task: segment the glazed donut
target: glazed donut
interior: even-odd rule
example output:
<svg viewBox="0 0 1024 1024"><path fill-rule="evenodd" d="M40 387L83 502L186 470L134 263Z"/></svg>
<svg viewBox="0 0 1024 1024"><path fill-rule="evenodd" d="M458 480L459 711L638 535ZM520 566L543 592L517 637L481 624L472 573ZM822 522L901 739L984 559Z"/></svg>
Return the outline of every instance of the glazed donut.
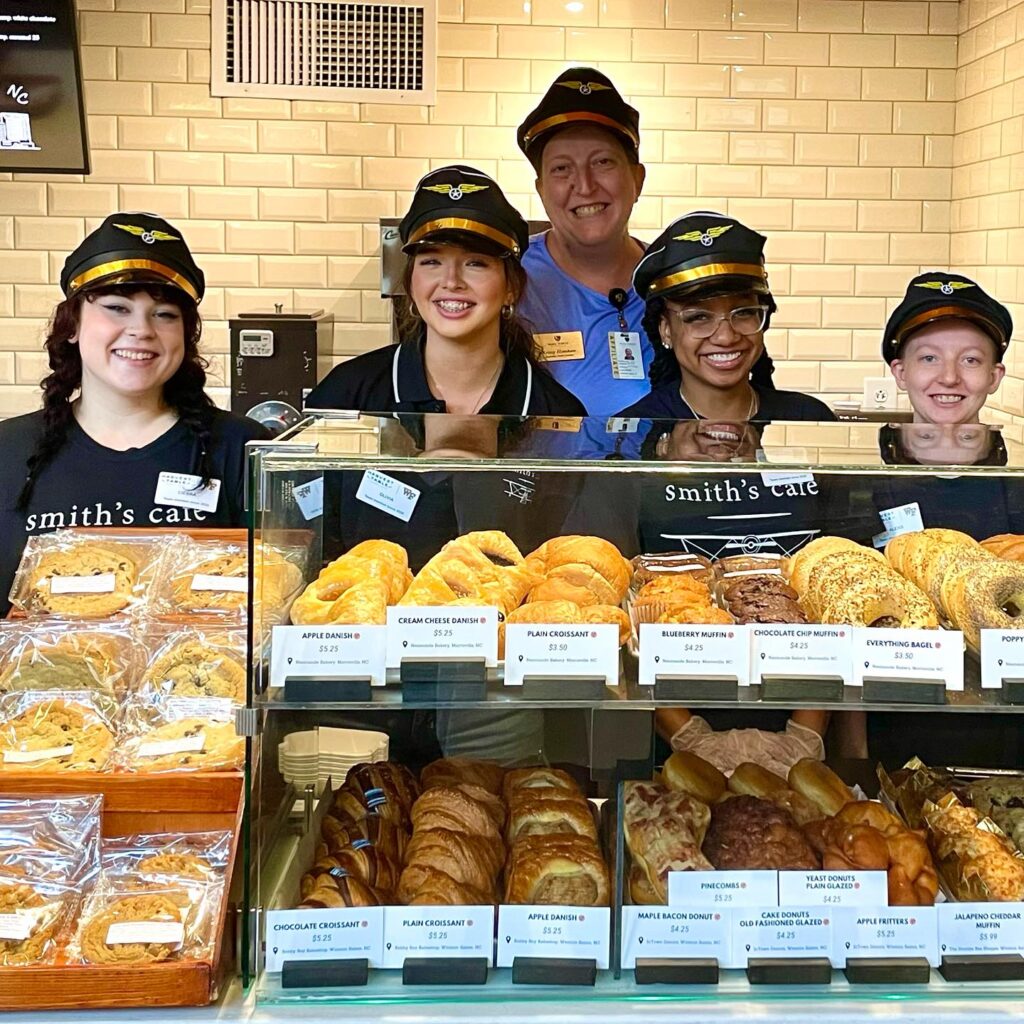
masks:
<svg viewBox="0 0 1024 1024"><path fill-rule="evenodd" d="M900 579L882 557L862 547L856 550L843 549L825 555L818 560L808 586L801 596L802 603L811 617L819 616L824 607L837 597L850 585L864 579L880 580L885 578Z"/></svg>
<svg viewBox="0 0 1024 1024"><path fill-rule="evenodd" d="M801 595L806 590L816 563L827 554L846 549L856 550L861 546L845 538L834 536L822 536L813 540L803 547L789 561L788 567L791 586Z"/></svg>
<svg viewBox="0 0 1024 1024"><path fill-rule="evenodd" d="M894 576L864 579L849 586L824 607L821 617L822 624L847 624L857 626L884 626L912 629L937 628L938 619L934 608L922 590Z"/></svg>
<svg viewBox="0 0 1024 1024"><path fill-rule="evenodd" d="M1002 560L971 565L968 571L960 573L950 595L948 607L952 621L963 631L966 642L976 651L980 646L980 629L987 628L1006 630L1024 628L1024 569L1018 563Z"/></svg>

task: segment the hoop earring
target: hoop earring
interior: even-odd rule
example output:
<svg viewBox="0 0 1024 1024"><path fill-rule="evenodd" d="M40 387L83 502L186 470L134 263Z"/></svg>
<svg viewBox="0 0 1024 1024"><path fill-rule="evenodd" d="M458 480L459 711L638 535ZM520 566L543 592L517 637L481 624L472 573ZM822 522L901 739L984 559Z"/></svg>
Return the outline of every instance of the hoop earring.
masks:
<svg viewBox="0 0 1024 1024"><path fill-rule="evenodd" d="M510 303L501 307L501 314L502 318L508 321L514 317L515 313L515 303Z"/></svg>
<svg viewBox="0 0 1024 1024"><path fill-rule="evenodd" d="M414 302L410 300L409 303L409 314L414 320L418 320L422 319L418 308Z"/></svg>

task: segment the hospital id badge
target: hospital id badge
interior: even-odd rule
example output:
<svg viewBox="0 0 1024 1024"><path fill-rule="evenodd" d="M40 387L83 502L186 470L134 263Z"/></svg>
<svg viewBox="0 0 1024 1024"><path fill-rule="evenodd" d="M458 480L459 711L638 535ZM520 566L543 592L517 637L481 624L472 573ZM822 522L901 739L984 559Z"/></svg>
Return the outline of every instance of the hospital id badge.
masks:
<svg viewBox="0 0 1024 1024"><path fill-rule="evenodd" d="M608 338L613 377L622 380L644 380L646 376L644 367L639 332L609 331Z"/></svg>

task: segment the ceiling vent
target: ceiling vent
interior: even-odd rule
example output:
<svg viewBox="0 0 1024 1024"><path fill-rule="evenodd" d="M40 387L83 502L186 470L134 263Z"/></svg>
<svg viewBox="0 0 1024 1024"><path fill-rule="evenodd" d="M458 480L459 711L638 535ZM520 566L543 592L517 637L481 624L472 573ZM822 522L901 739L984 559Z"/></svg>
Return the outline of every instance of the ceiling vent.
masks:
<svg viewBox="0 0 1024 1024"><path fill-rule="evenodd" d="M214 95L367 102L434 104L436 84L436 0L396 0L390 3L351 3L332 0L213 0L213 58L212 91Z"/></svg>

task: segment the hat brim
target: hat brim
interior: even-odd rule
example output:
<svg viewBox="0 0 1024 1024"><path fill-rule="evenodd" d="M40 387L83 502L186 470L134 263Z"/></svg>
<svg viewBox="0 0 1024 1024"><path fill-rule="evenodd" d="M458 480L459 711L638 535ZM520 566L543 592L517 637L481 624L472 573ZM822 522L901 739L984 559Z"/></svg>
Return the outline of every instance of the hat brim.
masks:
<svg viewBox="0 0 1024 1024"><path fill-rule="evenodd" d="M466 249L501 258L520 256L520 246L515 239L485 224L465 218L441 218L424 224L410 235L409 239L402 247L403 253L412 254L425 245L436 244L454 244Z"/></svg>
<svg viewBox="0 0 1024 1024"><path fill-rule="evenodd" d="M915 316L908 318L899 328L891 340L891 347L886 356L886 361L890 364L899 357L900 349L917 332L928 325L950 319L960 319L973 323L984 331L995 344L998 359L1002 359L1010 341L996 322L975 309L960 305L946 305L925 310Z"/></svg>
<svg viewBox="0 0 1024 1024"><path fill-rule="evenodd" d="M590 111L580 111L556 114L533 125L523 135L523 151L529 154L539 142L548 140L557 131L579 126L593 126L609 130L626 142L633 153L639 153L639 138L626 126L618 122L613 118Z"/></svg>
<svg viewBox="0 0 1024 1024"><path fill-rule="evenodd" d="M135 283L144 284L157 284L177 288L198 304L200 297L192 283L184 276L165 264L150 259L122 259L99 264L81 272L68 282L67 297L71 297L80 292L110 285Z"/></svg>

